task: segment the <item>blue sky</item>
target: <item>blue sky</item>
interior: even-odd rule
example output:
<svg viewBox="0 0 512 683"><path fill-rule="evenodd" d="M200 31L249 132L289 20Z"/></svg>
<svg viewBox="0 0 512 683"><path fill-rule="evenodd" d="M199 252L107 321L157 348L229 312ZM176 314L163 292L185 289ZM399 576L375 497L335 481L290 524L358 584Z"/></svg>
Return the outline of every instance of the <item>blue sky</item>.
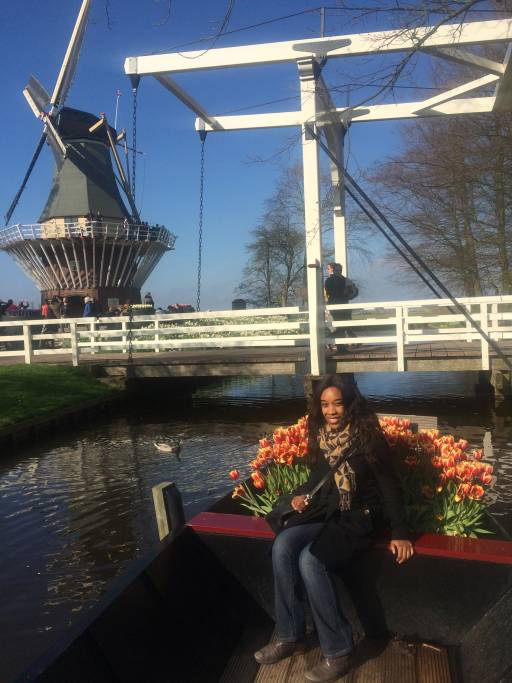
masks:
<svg viewBox="0 0 512 683"><path fill-rule="evenodd" d="M175 251L167 253L143 288L151 291L158 305L184 301L195 304L197 255L199 159L200 145L194 126L194 115L152 79L144 79L139 89L138 126L138 147L143 153L137 165L137 202L144 220L165 225L178 235ZM300 157L298 128L210 134L206 144L206 181L202 294L202 309L229 308L246 259L244 248L284 165ZM131 92L122 64L127 56L169 51L173 46L214 35L225 13L228 0L172 0L171 17L167 17L168 0L93 0L85 41L67 105L98 113L104 111L113 122L116 88L122 91L118 123L131 137ZM21 94L31 72L51 91L80 5L80 0L22 0L17 3L1 3L0 20L4 61L3 80L3 120L1 128L0 210L5 213L17 189L42 130ZM294 64L188 75L177 80L214 114L278 99L298 96L298 80ZM349 134L350 170L367 169L399 148L403 123L354 124ZM319 12L309 13L227 36L216 42L216 47L319 36ZM382 259L382 244L375 240L371 267L349 254L353 277L358 278L363 299L412 298L423 290L389 283ZM236 0L228 30L317 7L315 2L295 0ZM11 223L36 223L51 185L54 164L48 147L42 153ZM0 298L39 300L37 290L8 256L0 252ZM393 27L393 16L380 16L378 26L370 20L351 24L346 15L334 9L326 11L326 35ZM324 71L328 83L342 86L374 68L365 62L333 60ZM420 60L415 74L408 75L406 83L428 85L428 63ZM296 98L251 111L284 111L299 108ZM269 158L284 147L288 151L268 163L254 162L257 157ZM418 91L405 91L404 99L421 99ZM346 91L337 95L340 104L346 103Z"/></svg>

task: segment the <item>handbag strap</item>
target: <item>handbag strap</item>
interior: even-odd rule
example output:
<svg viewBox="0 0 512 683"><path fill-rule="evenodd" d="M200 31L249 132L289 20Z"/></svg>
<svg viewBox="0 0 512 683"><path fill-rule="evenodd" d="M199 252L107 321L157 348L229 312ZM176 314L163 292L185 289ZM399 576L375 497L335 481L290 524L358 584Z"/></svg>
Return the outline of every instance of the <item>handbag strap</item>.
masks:
<svg viewBox="0 0 512 683"><path fill-rule="evenodd" d="M350 450L355 440L354 437L348 445L347 453L342 453L338 458L332 467L330 467L328 472L321 479L306 496L306 500L310 500L321 488L331 476L333 472L337 469L343 459L348 459L352 454Z"/></svg>

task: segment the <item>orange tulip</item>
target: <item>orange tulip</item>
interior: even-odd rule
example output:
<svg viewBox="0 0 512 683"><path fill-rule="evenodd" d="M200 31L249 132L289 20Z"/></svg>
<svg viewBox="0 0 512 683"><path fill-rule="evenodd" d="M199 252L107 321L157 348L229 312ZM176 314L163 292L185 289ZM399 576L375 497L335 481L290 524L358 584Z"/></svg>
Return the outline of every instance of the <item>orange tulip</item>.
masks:
<svg viewBox="0 0 512 683"><path fill-rule="evenodd" d="M251 477L254 487L258 489L262 489L265 488L265 479L261 473L257 470L251 474Z"/></svg>
<svg viewBox="0 0 512 683"><path fill-rule="evenodd" d="M473 453L473 457L477 460L481 460L483 456L483 454L482 450L474 450Z"/></svg>
<svg viewBox="0 0 512 683"><path fill-rule="evenodd" d="M230 479L234 480L238 479L239 475L239 471L235 469L234 469L229 472Z"/></svg>
<svg viewBox="0 0 512 683"><path fill-rule="evenodd" d="M232 498L243 497L244 497L245 491L243 485L239 484L240 485L237 485L233 491L232 496Z"/></svg>
<svg viewBox="0 0 512 683"><path fill-rule="evenodd" d="M488 485L492 482L492 475L489 473L485 472L480 475L480 476L482 483Z"/></svg>
<svg viewBox="0 0 512 683"><path fill-rule="evenodd" d="M473 485L470 489L468 493L468 497L474 500L479 500L483 497L484 493L484 490L482 486L478 485Z"/></svg>

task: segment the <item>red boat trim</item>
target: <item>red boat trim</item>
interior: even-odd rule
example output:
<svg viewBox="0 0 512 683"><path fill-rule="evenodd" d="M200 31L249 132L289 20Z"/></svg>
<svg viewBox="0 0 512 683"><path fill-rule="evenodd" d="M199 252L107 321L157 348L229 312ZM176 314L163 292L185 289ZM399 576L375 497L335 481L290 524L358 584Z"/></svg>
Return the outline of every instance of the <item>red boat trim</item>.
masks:
<svg viewBox="0 0 512 683"><path fill-rule="evenodd" d="M506 541L480 538L476 539L453 537L430 534L423 534L416 539L414 543L415 551L417 555L467 560L512 565L512 542ZM241 515L206 512L202 512L192 518L187 525L197 533L212 534L252 538L273 539L274 533L263 518ZM388 544L384 538L376 542L377 547L385 548Z"/></svg>

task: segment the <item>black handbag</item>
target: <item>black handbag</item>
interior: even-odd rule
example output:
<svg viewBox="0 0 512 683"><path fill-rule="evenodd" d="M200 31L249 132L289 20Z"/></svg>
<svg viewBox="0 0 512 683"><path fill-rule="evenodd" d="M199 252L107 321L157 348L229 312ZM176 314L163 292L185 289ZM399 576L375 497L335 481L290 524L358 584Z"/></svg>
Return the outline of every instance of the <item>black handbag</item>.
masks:
<svg viewBox="0 0 512 683"><path fill-rule="evenodd" d="M277 534L287 528L301 524L319 522L325 521L326 515L328 510L326 502L313 497L332 475L344 457L349 457L342 454L335 463L310 492L306 495L305 499L307 506L301 513L292 508L291 503L296 494L291 493L280 496L276 501L271 511L265 515L265 519L273 531Z"/></svg>
<svg viewBox="0 0 512 683"><path fill-rule="evenodd" d="M349 459L353 454L355 450L355 438L352 438L347 449L347 453L340 456L329 470L306 496L307 507L301 512L294 510L291 505L291 501L295 497L295 493L284 494L277 499L271 511L265 515L265 519L273 531L277 534L287 528L298 525L307 523L324 522L328 511L326 502L313 497L332 475L343 459Z"/></svg>
<svg viewBox="0 0 512 683"><path fill-rule="evenodd" d="M327 509L323 504L310 504L301 512L294 510L291 505L292 500L296 494L291 493L280 496L276 501L271 511L265 515L265 519L273 531L277 534L287 528L301 524L325 521ZM311 494L307 494L306 499L311 501Z"/></svg>

